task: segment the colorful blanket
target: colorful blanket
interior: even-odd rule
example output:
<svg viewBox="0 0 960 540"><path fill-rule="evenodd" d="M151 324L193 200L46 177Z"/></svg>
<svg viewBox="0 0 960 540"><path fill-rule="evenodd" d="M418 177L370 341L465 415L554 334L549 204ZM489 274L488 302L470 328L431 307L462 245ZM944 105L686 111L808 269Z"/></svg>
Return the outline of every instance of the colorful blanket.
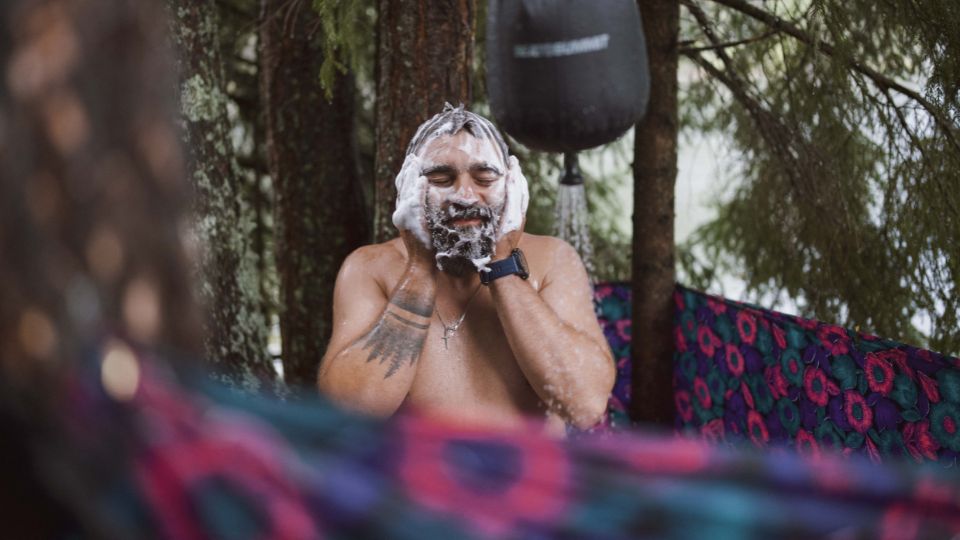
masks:
<svg viewBox="0 0 960 540"><path fill-rule="evenodd" d="M698 435L712 441L748 440L757 447L788 446L813 456L828 448L846 455L863 454L878 462L893 456L905 456L917 462L936 461L946 465L955 464L960 447L960 359L821 322L796 317L708 295L678 285L675 295L675 361L674 382L677 431ZM629 284L600 284L595 293L599 317L618 364L618 381L609 405L615 426L624 424L629 407L630 341Z"/></svg>
<svg viewBox="0 0 960 540"><path fill-rule="evenodd" d="M811 460L787 451L759 452L671 436L626 432L564 441L537 435L534 430L489 430L405 416L382 422L347 414L310 395L286 401L237 393L200 377L184 385L158 362L115 341L92 355L88 363L103 369L74 375L59 409L63 440L42 452L46 464L59 454L59 466L41 477L75 478L72 488L55 495L80 513L79 523L107 524L109 535L125 538L394 538L398 539L501 538L715 538L837 537L942 538L960 532L960 480L955 472L898 462L879 467L864 459L826 456Z"/></svg>

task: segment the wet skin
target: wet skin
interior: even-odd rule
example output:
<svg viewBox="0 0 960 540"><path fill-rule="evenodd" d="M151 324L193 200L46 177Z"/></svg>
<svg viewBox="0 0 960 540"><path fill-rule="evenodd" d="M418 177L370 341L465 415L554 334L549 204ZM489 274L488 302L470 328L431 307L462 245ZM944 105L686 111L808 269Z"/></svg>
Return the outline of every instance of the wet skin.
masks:
<svg viewBox="0 0 960 540"><path fill-rule="evenodd" d="M434 248L427 248L408 231L401 231L401 238L357 250L345 261L337 280L334 303L334 331L318 377L319 389L344 406L384 417L404 407L461 421L500 425L520 425L529 417L546 419L545 430L562 434L564 421L586 428L600 417L613 384L614 367L594 313L588 279L575 250L558 239L514 231L496 242L493 260L504 259L514 246L524 250L530 272L529 281L513 276L501 278L488 287L479 285L478 273L455 276L436 270ZM425 175L429 181L423 200L444 210L451 202L502 207L505 194L503 160L475 143L471 135L463 133L442 137L425 146ZM450 326L470 304L465 320L446 348L442 339L444 332L436 311ZM463 221L456 226L479 226L476 220Z"/></svg>

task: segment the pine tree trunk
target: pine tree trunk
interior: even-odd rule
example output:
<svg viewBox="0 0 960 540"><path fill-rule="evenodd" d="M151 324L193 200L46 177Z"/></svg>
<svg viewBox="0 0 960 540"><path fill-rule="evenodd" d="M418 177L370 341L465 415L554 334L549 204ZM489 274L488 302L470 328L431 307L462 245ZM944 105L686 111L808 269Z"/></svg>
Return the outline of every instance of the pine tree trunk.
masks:
<svg viewBox="0 0 960 540"><path fill-rule="evenodd" d="M267 352L267 324L264 319L255 258L248 233L252 229L251 213L241 196L242 182L229 136L227 101L223 86L223 67L217 35L217 23L212 1L168 0L171 14L171 33L178 52L181 110L187 148L191 151L196 224L201 260L201 296L208 310L207 357L229 382L250 389L257 389L263 379L274 380L275 374Z"/></svg>
<svg viewBox="0 0 960 540"><path fill-rule="evenodd" d="M380 242L397 235L391 221L395 198L394 180L402 164L406 147L419 124L442 109L444 102L469 104L471 96L470 81L474 41L475 0L379 0L378 4L376 136L374 202L374 240Z"/></svg>
<svg viewBox="0 0 960 540"><path fill-rule="evenodd" d="M319 27L318 18L310 3L290 4L288 8L276 9L276 3L265 1L263 5L261 31L261 91L264 101L268 158L275 196L275 255L280 286L280 318L285 382L292 385L314 385L319 361L324 353L331 331L333 287L339 267L350 252L368 241L369 226L365 216L352 145L354 92L349 76L337 74L331 102L327 100L319 83L319 75L322 62L321 35L313 31Z"/></svg>
<svg viewBox="0 0 960 540"><path fill-rule="evenodd" d="M632 415L635 420L668 425L673 423L672 375L673 361L673 343L672 338L673 308L672 295L675 285L674 229L674 198L677 167L677 132L678 128L677 89L679 2L675 0L638 0L643 20L651 73L651 93L646 116L635 128L633 244L632 357Z"/></svg>

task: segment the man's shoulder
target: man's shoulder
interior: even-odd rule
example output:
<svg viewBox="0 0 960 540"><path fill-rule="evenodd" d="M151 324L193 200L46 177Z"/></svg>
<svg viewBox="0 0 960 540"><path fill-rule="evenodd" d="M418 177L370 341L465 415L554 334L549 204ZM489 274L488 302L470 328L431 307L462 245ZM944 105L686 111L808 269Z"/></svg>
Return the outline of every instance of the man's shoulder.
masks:
<svg viewBox="0 0 960 540"><path fill-rule="evenodd" d="M394 238L380 243L364 245L357 248L348 256L348 259L355 259L372 260L387 257L403 257L402 246L402 240L398 238Z"/></svg>
<svg viewBox="0 0 960 540"><path fill-rule="evenodd" d="M341 274L348 274L361 273L376 277L392 268L402 267L405 256L402 250L402 242L399 238L384 242L362 246L356 249L347 256L341 268Z"/></svg>
<svg viewBox="0 0 960 540"><path fill-rule="evenodd" d="M552 236L531 234L524 232L520 245L528 259L536 259L551 265L558 257L564 258L577 254L576 250L566 241L560 238Z"/></svg>

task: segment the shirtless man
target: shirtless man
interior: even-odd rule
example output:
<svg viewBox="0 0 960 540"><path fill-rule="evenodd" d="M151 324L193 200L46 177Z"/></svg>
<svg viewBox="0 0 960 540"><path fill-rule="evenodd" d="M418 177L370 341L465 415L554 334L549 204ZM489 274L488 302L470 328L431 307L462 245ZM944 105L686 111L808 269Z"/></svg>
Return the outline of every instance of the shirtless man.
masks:
<svg viewBox="0 0 960 540"><path fill-rule="evenodd" d="M400 231L399 238L355 250L344 262L335 285L333 334L318 374L318 388L338 404L369 414L388 417L402 406L463 421L503 425L524 425L523 419L546 412L548 432L562 434L565 423L581 429L595 425L603 415L615 375L615 367L593 310L591 289L585 269L574 248L560 239L523 233L527 198L527 183L498 130L485 118L450 105L422 125L408 147L406 161L397 178L398 199L393 221Z"/></svg>

